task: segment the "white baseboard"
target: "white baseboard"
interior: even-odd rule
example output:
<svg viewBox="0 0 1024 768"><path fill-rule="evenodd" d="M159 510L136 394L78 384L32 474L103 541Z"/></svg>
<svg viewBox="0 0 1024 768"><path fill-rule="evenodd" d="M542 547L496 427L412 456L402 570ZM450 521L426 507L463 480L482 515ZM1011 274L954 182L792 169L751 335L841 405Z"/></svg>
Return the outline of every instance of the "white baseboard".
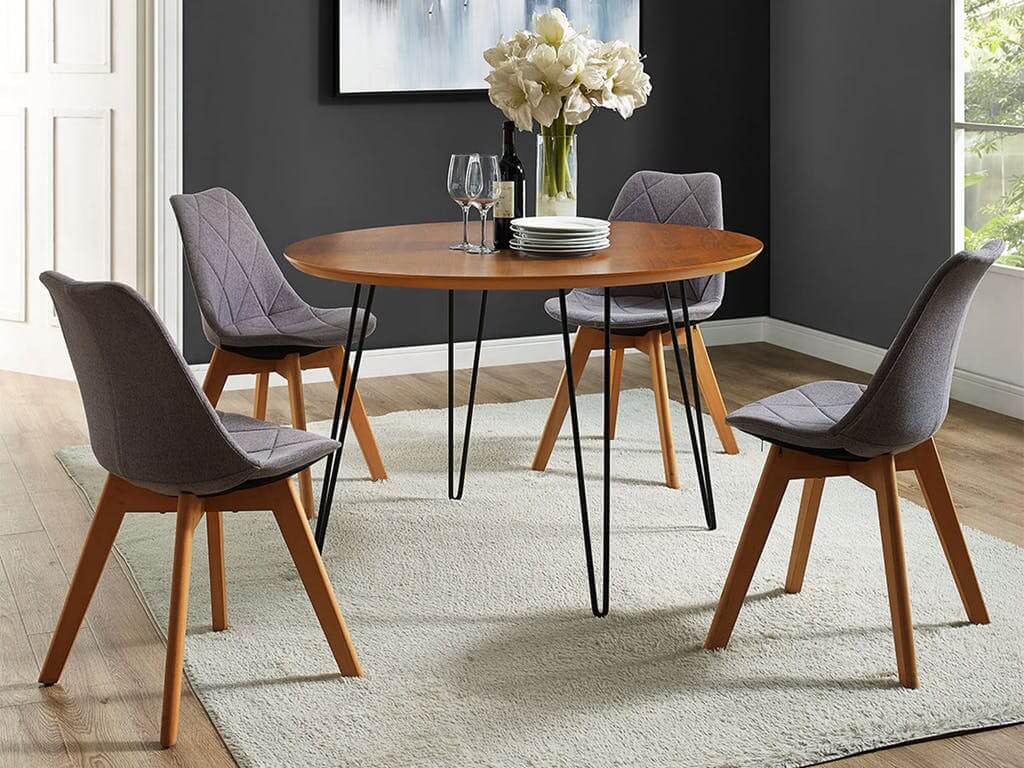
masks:
<svg viewBox="0 0 1024 768"><path fill-rule="evenodd" d="M363 355L359 375L360 379L386 376L447 371L447 344L438 344L367 350ZM498 339L485 339L482 344L481 367L486 367L563 360L563 354L561 333L547 335ZM700 324L707 346L743 343L763 340L765 317L754 317L711 321ZM469 369L472 365L474 341L462 341L455 344L455 369ZM255 375L240 375L229 377L225 390L252 389L255 385ZM305 383L329 382L331 378L326 369L305 371L302 375ZM205 376L208 364L197 364L190 367L200 383ZM284 378L272 376L271 386L284 385Z"/></svg>
<svg viewBox="0 0 1024 768"><path fill-rule="evenodd" d="M766 316L710 321L700 324L708 346L758 342L768 343L869 373L874 372L886 351L882 348ZM427 345L365 351L361 365L360 378L444 371L447 367L447 344ZM1024 420L1024 387L957 369L953 376L952 395L954 399ZM561 334L549 335L485 340L482 346L481 367L563 360ZM474 342L464 341L455 344L455 367L463 369L471 367ZM255 385L255 376L235 376L228 380L227 389L252 389ZM329 371L322 369L304 372L304 381L309 383L330 381ZM190 366L201 382L208 365ZM272 377L272 385L284 384L284 379Z"/></svg>
<svg viewBox="0 0 1024 768"><path fill-rule="evenodd" d="M764 341L782 347L869 373L874 372L885 354L885 349L774 318L765 318ZM957 368L952 379L951 397L956 400L1024 420L1024 387Z"/></svg>

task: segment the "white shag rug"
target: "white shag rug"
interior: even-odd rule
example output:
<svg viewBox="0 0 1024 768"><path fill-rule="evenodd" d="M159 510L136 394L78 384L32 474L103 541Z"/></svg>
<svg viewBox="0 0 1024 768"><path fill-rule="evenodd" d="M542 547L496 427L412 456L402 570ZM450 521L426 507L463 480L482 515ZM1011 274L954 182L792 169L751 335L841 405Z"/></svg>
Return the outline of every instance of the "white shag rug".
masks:
<svg viewBox="0 0 1024 768"><path fill-rule="evenodd" d="M445 411L398 412L373 420L391 480L371 483L350 435L324 558L367 675L360 680L340 677L270 514L241 513L225 516L230 629L211 632L204 527L200 525L194 558L185 671L237 762L243 766L801 766L898 742L1024 720L1024 612L1021 604L1024 564L1021 548L973 530L966 533L993 623L969 626L927 512L909 501L902 504L921 688L911 692L898 686L873 492L846 478L827 481L803 593L790 596L782 591L801 487L791 484L728 649L708 653L702 646L765 455L760 441L738 434L742 455L725 456L707 420L719 529L705 530L681 404L673 411L684 491L664 488L653 402L649 390L623 391L614 454L611 616L595 619L589 612L572 448L566 425L546 474L528 469L550 403L545 400L476 407L465 499L447 501ZM173 515L128 515L116 542L158 622L166 627L174 522ZM601 397L580 397L595 549L600 547ZM93 502L104 477L87 447L62 450L60 459Z"/></svg>

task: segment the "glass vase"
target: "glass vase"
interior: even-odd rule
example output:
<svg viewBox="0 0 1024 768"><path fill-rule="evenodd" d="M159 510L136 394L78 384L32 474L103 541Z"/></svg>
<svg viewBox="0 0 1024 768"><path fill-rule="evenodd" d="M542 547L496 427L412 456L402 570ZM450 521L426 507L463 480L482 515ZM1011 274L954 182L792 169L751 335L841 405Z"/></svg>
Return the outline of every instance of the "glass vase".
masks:
<svg viewBox="0 0 1024 768"><path fill-rule="evenodd" d="M536 202L536 216L575 216L577 212L577 175L578 161L577 144L574 126L559 125L558 120L551 127L542 127L537 139Z"/></svg>

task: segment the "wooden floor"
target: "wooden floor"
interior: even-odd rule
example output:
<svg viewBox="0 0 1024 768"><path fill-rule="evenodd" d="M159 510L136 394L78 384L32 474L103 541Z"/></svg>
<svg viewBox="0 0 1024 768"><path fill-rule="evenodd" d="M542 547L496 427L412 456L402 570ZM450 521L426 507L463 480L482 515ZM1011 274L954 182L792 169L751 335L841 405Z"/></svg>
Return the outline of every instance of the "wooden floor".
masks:
<svg viewBox="0 0 1024 768"><path fill-rule="evenodd" d="M0 766L146 765L217 766L234 764L195 696L185 690L178 746L163 752L158 747L164 644L118 560L110 560L60 685L45 689L34 683L89 521L90 511L52 455L58 448L87 442L83 413L76 387L69 383L0 371ZM955 402L936 440L964 523L1024 546L1024 423ZM811 380L826 378L866 379L865 375L762 343L712 348L711 355L729 408ZM838 762L845 768L952 766L995 767L1024 766L1024 726L1015 726L883 750ZM365 380L359 385L371 416L398 410L445 407L445 374L426 374L398 378ZM551 363L483 369L477 402L507 402L552 395L561 366ZM330 386L324 384L307 386L306 405L310 420L329 418L334 399ZM626 359L623 386L646 386L647 360L638 354ZM284 387L273 387L268 418L287 422L288 408ZM250 393L226 392L221 408L249 412ZM580 386L583 392L600 391L600 366L591 367ZM901 496L923 502L913 479L901 480ZM387 462L387 435L377 435ZM464 398L467 376L462 375L460 396Z"/></svg>

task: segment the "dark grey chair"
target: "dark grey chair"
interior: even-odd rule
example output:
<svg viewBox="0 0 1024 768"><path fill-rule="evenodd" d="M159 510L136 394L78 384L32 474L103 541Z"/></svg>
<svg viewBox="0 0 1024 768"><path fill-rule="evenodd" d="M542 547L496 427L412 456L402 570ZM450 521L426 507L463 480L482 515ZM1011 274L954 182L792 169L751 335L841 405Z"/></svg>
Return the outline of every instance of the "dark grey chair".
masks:
<svg viewBox="0 0 1024 768"><path fill-rule="evenodd" d="M361 675L359 663L296 492L289 478L337 448L336 441L240 415L216 412L207 401L155 313L133 289L117 283L75 281L55 272L44 272L40 278L52 296L82 394L93 453L109 473L40 674L40 682L50 686L58 681L125 513L149 511L177 512L160 743L170 747L176 740L194 527L206 513L214 630L227 628L222 511L227 510L272 510L342 674Z"/></svg>
<svg viewBox="0 0 1024 768"><path fill-rule="evenodd" d="M825 477L850 476L874 489L876 493L899 678L904 687L917 688L918 678L895 472L914 469L970 622L985 624L989 619L933 439L946 416L957 347L970 302L978 283L1006 246L994 240L975 252L960 252L946 261L929 280L867 386L838 381L817 382L774 395L738 409L728 416L731 425L772 443L706 643L709 649L727 645L789 480L805 479L785 590L793 594L801 590Z"/></svg>
<svg viewBox="0 0 1024 768"><path fill-rule="evenodd" d="M270 375L278 372L288 383L292 423L298 430L307 428L301 370L328 368L338 386L351 314L349 308L323 309L310 306L291 288L242 203L227 189L215 188L198 193L172 196L171 203L177 219L206 337L215 348L202 388L215 407L230 374L256 374L253 414L257 419L265 419ZM373 479L386 479L387 475L359 390L355 392L350 420ZM314 514L311 472L305 469L300 476L301 496L308 515ZM360 332L366 319L365 335L373 333L377 319L359 309L356 316L356 333Z"/></svg>
<svg viewBox="0 0 1024 768"><path fill-rule="evenodd" d="M666 486L680 487L672 432L669 393L663 350L673 342L667 325L662 285L620 287L611 289L612 375L609 434L614 439L624 353L634 347L648 356L659 427ZM621 190L610 213L610 220L667 223L723 229L721 180L715 173L675 174L642 170L632 175ZM726 422L726 410L698 323L709 318L719 308L724 296L725 274L716 275L685 281L684 291L690 318L698 383L725 451L731 455L739 452L732 429ZM567 322L580 326L573 343L572 364L574 383L578 384L591 352L604 346L604 288L575 288L566 297ZM531 468L544 471L565 418L568 405L567 382L563 371ZM682 301L677 283L670 284L678 342L684 348L686 343ZM562 320L558 298L548 299L544 308L553 319Z"/></svg>

